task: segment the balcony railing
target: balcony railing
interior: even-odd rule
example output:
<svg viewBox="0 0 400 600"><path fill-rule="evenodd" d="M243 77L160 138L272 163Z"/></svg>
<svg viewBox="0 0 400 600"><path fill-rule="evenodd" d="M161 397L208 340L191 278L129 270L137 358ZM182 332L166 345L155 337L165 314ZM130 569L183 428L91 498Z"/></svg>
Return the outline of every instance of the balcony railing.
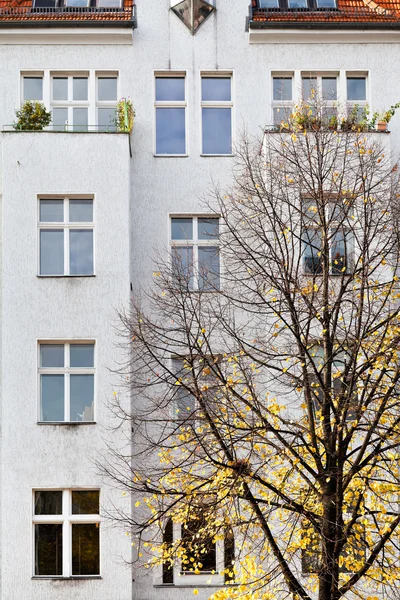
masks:
<svg viewBox="0 0 400 600"><path fill-rule="evenodd" d="M67 7L25 7L21 6L0 8L0 22L18 21L41 22L71 21L88 22L110 22L110 24L115 24L119 22L127 23L136 28L136 5L129 7Z"/></svg>
<svg viewBox="0 0 400 600"><path fill-rule="evenodd" d="M249 19L251 27L262 27L262 23L285 21L310 21L331 23L338 22L395 22L399 23L400 20L395 11L382 8L373 9L359 6L349 6L345 9L331 8L321 8L317 9L305 8L259 8L250 4L249 11Z"/></svg>

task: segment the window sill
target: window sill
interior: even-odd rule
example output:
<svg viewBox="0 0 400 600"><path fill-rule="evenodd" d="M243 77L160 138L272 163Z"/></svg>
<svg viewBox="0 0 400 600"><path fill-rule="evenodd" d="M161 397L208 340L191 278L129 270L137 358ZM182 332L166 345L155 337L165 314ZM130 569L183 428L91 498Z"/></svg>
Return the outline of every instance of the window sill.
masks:
<svg viewBox="0 0 400 600"><path fill-rule="evenodd" d="M38 279L39 278L66 278L70 279L71 278L93 278L97 276L95 274L87 275L55 275L57 274L51 275L47 275L37 274Z"/></svg>
<svg viewBox="0 0 400 600"><path fill-rule="evenodd" d="M83 422L71 421L55 422L47 421L41 422L43 421L37 421L37 425L42 425L47 426L45 425L58 426L67 426L96 425L96 421L81 421Z"/></svg>
<svg viewBox="0 0 400 600"><path fill-rule="evenodd" d="M178 589L209 588L207 589L214 588L224 588L228 586L234 586L239 584L225 583L227 584L216 584L210 583L212 584L154 584L152 588L173 588Z"/></svg>
<svg viewBox="0 0 400 600"><path fill-rule="evenodd" d="M189 156L188 154L154 154L152 155L156 158L185 158Z"/></svg>
<svg viewBox="0 0 400 600"><path fill-rule="evenodd" d="M34 580L45 580L68 581L75 580L73 581L82 580L91 580L95 579L99 580L102 579L102 575L84 575L82 576L70 576L66 577L58 576L32 576L31 579Z"/></svg>
<svg viewBox="0 0 400 600"><path fill-rule="evenodd" d="M199 155L202 157L208 157L212 158L219 157L227 158L231 158L235 156L234 154L203 154L203 153Z"/></svg>

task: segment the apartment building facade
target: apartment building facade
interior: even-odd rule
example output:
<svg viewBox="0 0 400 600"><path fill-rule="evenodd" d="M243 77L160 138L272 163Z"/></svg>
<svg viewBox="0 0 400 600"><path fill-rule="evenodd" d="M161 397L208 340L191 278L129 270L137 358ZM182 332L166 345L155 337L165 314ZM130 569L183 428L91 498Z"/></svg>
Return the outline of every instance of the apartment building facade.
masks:
<svg viewBox="0 0 400 600"><path fill-rule="evenodd" d="M185 0L97 0L1 0L0 13L1 214L1 383L0 600L150 600L191 597L194 586L204 600L224 582L216 580L211 588L203 575L180 578L178 568L171 581L164 582L162 573L130 568L131 540L121 529L111 527L104 515L113 506L125 506L131 501L100 477L94 463L105 451L105 440L123 444L123 434L111 432L113 421L108 405L121 382L113 372L123 358L118 343L116 311L128 305L131 292L151 283L154 256L180 244L174 226L184 221L189 226L195 261L216 261L216 253L205 253L200 224L211 214L206 202L212 185L229 186L234 164L234 149L243 131L256 136L279 123L281 112L295 103L310 80L333 91L333 99L346 107L370 105L372 111L387 107L400 100L400 84L394 73L400 54L400 7L394 2L359 0L251 0ZM15 131L11 125L23 100L41 100L52 113L53 123L43 132ZM137 113L132 134L115 131L112 118L118 99L130 97ZM396 116L390 125L392 151L399 148L400 120Z"/></svg>

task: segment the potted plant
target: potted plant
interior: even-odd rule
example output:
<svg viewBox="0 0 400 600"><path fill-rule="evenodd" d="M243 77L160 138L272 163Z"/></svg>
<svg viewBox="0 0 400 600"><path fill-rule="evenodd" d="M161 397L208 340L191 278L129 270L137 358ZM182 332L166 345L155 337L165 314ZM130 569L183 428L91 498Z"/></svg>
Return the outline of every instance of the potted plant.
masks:
<svg viewBox="0 0 400 600"><path fill-rule="evenodd" d="M18 121L13 123L13 128L17 130L26 131L40 131L42 130L51 123L52 117L51 113L46 108L43 103L36 101L30 101L28 100L23 103L19 110L14 111Z"/></svg>
<svg viewBox="0 0 400 600"><path fill-rule="evenodd" d="M388 110L374 113L373 117L370 124L371 128L375 128L376 124L376 131L387 131L387 126L390 121L394 115L397 109L400 108L400 101L390 107Z"/></svg>
<svg viewBox="0 0 400 600"><path fill-rule="evenodd" d="M118 101L114 121L118 132L128 132L132 131L134 123L135 115L135 111L133 107L132 101L128 98L123 98Z"/></svg>

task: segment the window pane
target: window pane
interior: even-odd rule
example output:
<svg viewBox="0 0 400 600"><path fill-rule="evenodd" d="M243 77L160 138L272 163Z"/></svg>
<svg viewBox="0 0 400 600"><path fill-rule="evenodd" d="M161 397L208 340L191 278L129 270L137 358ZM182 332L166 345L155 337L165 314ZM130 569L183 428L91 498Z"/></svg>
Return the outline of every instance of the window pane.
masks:
<svg viewBox="0 0 400 600"><path fill-rule="evenodd" d="M292 77L283 77L279 78L275 77L273 79L273 99L280 101L292 101Z"/></svg>
<svg viewBox="0 0 400 600"><path fill-rule="evenodd" d="M308 274L319 274L322 272L321 257L319 255L321 247L321 232L313 229L307 229L303 231L302 243L303 241L304 270Z"/></svg>
<svg viewBox="0 0 400 600"><path fill-rule="evenodd" d="M43 368L64 368L64 344L41 344L40 349L41 362L40 366Z"/></svg>
<svg viewBox="0 0 400 600"><path fill-rule="evenodd" d="M334 233L331 249L331 273L338 275L348 272L350 267L349 260L352 254L352 238L350 232L345 233L343 230L339 230Z"/></svg>
<svg viewBox="0 0 400 600"><path fill-rule="evenodd" d="M190 289L193 289L193 247L172 247L172 268L174 277L177 281Z"/></svg>
<svg viewBox="0 0 400 600"><path fill-rule="evenodd" d="M62 491L35 491L35 515L62 515Z"/></svg>
<svg viewBox="0 0 400 600"><path fill-rule="evenodd" d="M69 233L70 235L70 275L93 275L93 230L77 230L71 229Z"/></svg>
<svg viewBox="0 0 400 600"><path fill-rule="evenodd" d="M63 200L40 200L40 222L64 222L63 207Z"/></svg>
<svg viewBox="0 0 400 600"><path fill-rule="evenodd" d="M292 109L287 107L275 107L273 110L273 123L276 127L280 126L283 122L287 122L290 117L291 112L292 114Z"/></svg>
<svg viewBox="0 0 400 600"><path fill-rule="evenodd" d="M186 150L185 137L185 108L156 108L156 154L185 154Z"/></svg>
<svg viewBox="0 0 400 600"><path fill-rule="evenodd" d="M203 128L202 134L203 144L203 154L232 154L231 108L202 108Z"/></svg>
<svg viewBox="0 0 400 600"><path fill-rule="evenodd" d="M97 6L100 7L120 7L121 5L121 0L98 0L97 2Z"/></svg>
<svg viewBox="0 0 400 600"><path fill-rule="evenodd" d="M213 239L219 239L219 218L198 218L198 239L202 240Z"/></svg>
<svg viewBox="0 0 400 600"><path fill-rule="evenodd" d="M156 77L156 101L185 101L185 78L164 77L166 78Z"/></svg>
<svg viewBox="0 0 400 600"><path fill-rule="evenodd" d="M184 420L195 412L196 408L196 400L194 396L187 391L183 385L178 385L173 388L173 419ZM177 380L182 380L182 382L186 382L190 387L191 379L190 370L185 369L183 360L173 358L171 362L172 371L175 373Z"/></svg>
<svg viewBox="0 0 400 600"><path fill-rule="evenodd" d="M317 0L317 4L318 8L336 8L336 0Z"/></svg>
<svg viewBox="0 0 400 600"><path fill-rule="evenodd" d="M60 275L64 274L64 230L45 229L40 231L40 274L45 275Z"/></svg>
<svg viewBox="0 0 400 600"><path fill-rule="evenodd" d="M57 422L64 421L64 375L41 375L41 421L52 421Z"/></svg>
<svg viewBox="0 0 400 600"><path fill-rule="evenodd" d="M193 218L171 218L171 236L172 240L193 240Z"/></svg>
<svg viewBox="0 0 400 600"><path fill-rule="evenodd" d="M337 99L337 77L332 78L322 77L322 96L323 100L332 101Z"/></svg>
<svg viewBox="0 0 400 600"><path fill-rule="evenodd" d="M100 494L98 490L86 490L84 491L72 491L72 514L99 514L99 496Z"/></svg>
<svg viewBox="0 0 400 600"><path fill-rule="evenodd" d="M87 7L88 5L88 0L65 0L65 4L66 6L75 7Z"/></svg>
<svg viewBox="0 0 400 600"><path fill-rule="evenodd" d="M73 100L88 100L88 77L73 77Z"/></svg>
<svg viewBox="0 0 400 600"><path fill-rule="evenodd" d="M259 4L260 8L278 8L279 6L279 0L259 0Z"/></svg>
<svg viewBox="0 0 400 600"><path fill-rule="evenodd" d="M231 78L202 77L202 101L231 101Z"/></svg>
<svg viewBox="0 0 400 600"><path fill-rule="evenodd" d="M302 80L302 90L303 98L304 100L313 99L316 97L317 91L317 80L314 78L307 78L303 77Z"/></svg>
<svg viewBox="0 0 400 600"><path fill-rule="evenodd" d="M97 81L98 81L98 101L117 101L117 77L99 77Z"/></svg>
<svg viewBox="0 0 400 600"><path fill-rule="evenodd" d="M99 524L72 524L72 575L98 575L100 571L99 533Z"/></svg>
<svg viewBox="0 0 400 600"><path fill-rule="evenodd" d="M34 7L37 8L54 8L56 5L56 0L34 0Z"/></svg>
<svg viewBox="0 0 400 600"><path fill-rule="evenodd" d="M62 568L62 524L35 524L35 575L63 575Z"/></svg>
<svg viewBox="0 0 400 600"><path fill-rule="evenodd" d="M116 129L115 119L116 113L115 108L109 107L111 108L98 108L98 129L101 131L115 131Z"/></svg>
<svg viewBox="0 0 400 600"><path fill-rule="evenodd" d="M347 77L347 98L349 101L353 100L362 101L366 100L366 77Z"/></svg>
<svg viewBox="0 0 400 600"><path fill-rule="evenodd" d="M69 222L93 222L93 200L70 200L69 205Z"/></svg>
<svg viewBox="0 0 400 600"><path fill-rule="evenodd" d="M307 0L289 0L288 6L290 7L288 8L307 8Z"/></svg>
<svg viewBox="0 0 400 600"><path fill-rule="evenodd" d="M68 108L53 108L52 113L52 122L53 130L59 131L63 131L68 129Z"/></svg>
<svg viewBox="0 0 400 600"><path fill-rule="evenodd" d="M60 101L64 100L68 100L68 77L54 77L52 81L53 83L53 100Z"/></svg>
<svg viewBox="0 0 400 600"><path fill-rule="evenodd" d="M205 291L211 291L220 288L220 276L219 253L219 247L199 247L198 251L199 271L199 289Z"/></svg>
<svg viewBox="0 0 400 600"><path fill-rule="evenodd" d="M73 108L73 131L87 131L88 121L88 108Z"/></svg>
<svg viewBox="0 0 400 600"><path fill-rule="evenodd" d="M70 366L76 368L86 368L84 367L92 368L94 365L94 344L71 344L70 349Z"/></svg>
<svg viewBox="0 0 400 600"><path fill-rule="evenodd" d="M33 100L42 101L43 97L43 93L42 88L43 81L42 77L24 77L23 80L24 100Z"/></svg>
<svg viewBox="0 0 400 600"><path fill-rule="evenodd" d="M94 375L70 375L70 421L77 422L90 422L94 420Z"/></svg>
<svg viewBox="0 0 400 600"><path fill-rule="evenodd" d="M206 538L204 540L204 536L199 536L199 532L201 528L206 523L201 517L199 519L188 522L186 528L182 527L182 539L184 544L190 545L190 547L186 547L186 551L187 559L182 562L182 572L193 572L193 563L201 562L202 566L200 569L203 572L211 572L216 570L216 543L212 541L212 537Z"/></svg>

